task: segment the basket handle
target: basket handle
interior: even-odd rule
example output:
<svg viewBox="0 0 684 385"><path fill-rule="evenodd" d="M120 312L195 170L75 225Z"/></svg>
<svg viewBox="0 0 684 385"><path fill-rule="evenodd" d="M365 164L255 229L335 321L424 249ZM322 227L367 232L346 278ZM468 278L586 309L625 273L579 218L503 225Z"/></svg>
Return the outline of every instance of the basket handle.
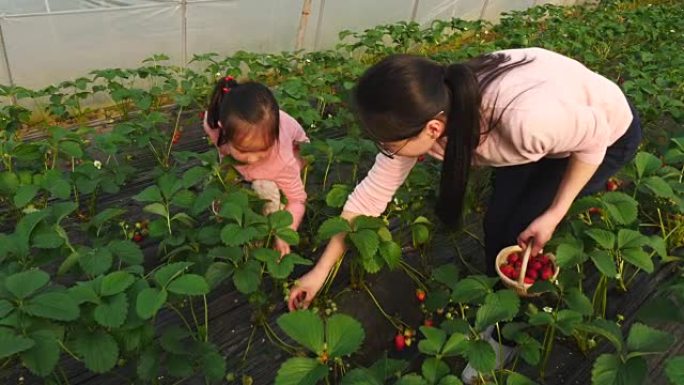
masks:
<svg viewBox="0 0 684 385"><path fill-rule="evenodd" d="M518 284L523 287L528 265L528 262L530 258L533 244L535 239L529 237L528 241L527 246L524 251L523 257L520 274L518 278Z"/></svg>

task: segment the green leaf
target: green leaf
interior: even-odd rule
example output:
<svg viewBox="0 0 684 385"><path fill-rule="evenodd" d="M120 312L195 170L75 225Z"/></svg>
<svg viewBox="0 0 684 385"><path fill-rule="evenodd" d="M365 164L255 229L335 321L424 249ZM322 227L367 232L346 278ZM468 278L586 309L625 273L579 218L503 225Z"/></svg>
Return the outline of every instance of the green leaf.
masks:
<svg viewBox="0 0 684 385"><path fill-rule="evenodd" d="M636 167L637 172L637 176L640 180L644 175L649 175L660 168L662 163L660 159L654 155L650 153L646 152L638 152L634 159L634 163Z"/></svg>
<svg viewBox="0 0 684 385"><path fill-rule="evenodd" d="M643 186L652 191L657 197L662 198L673 198L676 196L671 187L662 177L656 176L651 176L643 180Z"/></svg>
<svg viewBox="0 0 684 385"><path fill-rule="evenodd" d="M91 219L91 223L95 226L99 228L106 222L111 220L126 213L126 210L122 209L108 208L97 214Z"/></svg>
<svg viewBox="0 0 684 385"><path fill-rule="evenodd" d="M235 269L233 276L233 282L238 291L244 294L250 294L257 290L261 281L261 266L257 261L250 260Z"/></svg>
<svg viewBox="0 0 684 385"><path fill-rule="evenodd" d="M99 304L101 301L98 295L94 290L92 286L92 281L83 283L79 282L74 286L71 287L67 290L70 297L79 305L86 303Z"/></svg>
<svg viewBox="0 0 684 385"><path fill-rule="evenodd" d="M576 325L576 329L582 331L599 335L607 340L615 347L618 352L622 352L623 348L623 342L622 333L619 326L614 322L601 319L596 319L589 324L583 323Z"/></svg>
<svg viewBox="0 0 684 385"><path fill-rule="evenodd" d="M641 385L646 377L647 371L647 366L645 361L640 357L633 358L623 363L618 356L611 354L602 354L595 360L592 372L592 385Z"/></svg>
<svg viewBox="0 0 684 385"><path fill-rule="evenodd" d="M377 233L368 229L364 229L357 232L352 233L348 234L350 239L360 254L364 259L369 259L373 258L376 254L378 250L379 246L379 238Z"/></svg>
<svg viewBox="0 0 684 385"><path fill-rule="evenodd" d="M2 319L14 309L14 306L8 301L4 299L0 299L0 319Z"/></svg>
<svg viewBox="0 0 684 385"><path fill-rule="evenodd" d="M201 367L206 378L211 382L215 382L224 378L226 371L226 360L214 345L211 345L211 349L207 349L201 356Z"/></svg>
<svg viewBox="0 0 684 385"><path fill-rule="evenodd" d="M459 280L459 269L454 263L449 263L436 268L432 272L432 276L436 281L441 283L445 285L450 288L452 288L456 285Z"/></svg>
<svg viewBox="0 0 684 385"><path fill-rule="evenodd" d="M31 339L21 336L12 334L4 329L0 329L0 359L2 359L27 350L31 348L35 345L35 341Z"/></svg>
<svg viewBox="0 0 684 385"><path fill-rule="evenodd" d="M83 330L76 335L74 342L75 351L82 357L86 367L91 371L97 373L104 373L112 369L117 362L119 353L118 345L112 336L103 330L99 330L92 332L87 330Z"/></svg>
<svg viewBox="0 0 684 385"><path fill-rule="evenodd" d="M258 232L255 228L251 227L242 228L242 227L236 224L231 224L225 225L221 231L221 239L226 245L231 246L240 246L247 243L255 238L258 234Z"/></svg>
<svg viewBox="0 0 684 385"><path fill-rule="evenodd" d="M348 196L351 192L350 186L342 184L335 184L327 194L325 200L327 205L334 208L341 208L346 202Z"/></svg>
<svg viewBox="0 0 684 385"><path fill-rule="evenodd" d="M276 376L275 385L317 385L328 373L328 367L316 360L311 358L297 357L289 359L281 365Z"/></svg>
<svg viewBox="0 0 684 385"><path fill-rule="evenodd" d="M638 202L631 197L621 192L608 192L603 195L603 201L611 220L621 225L629 225L637 219L638 210L637 206Z"/></svg>
<svg viewBox="0 0 684 385"><path fill-rule="evenodd" d="M290 245L298 245L300 240L299 235L296 231L290 228L281 228L276 231L276 236Z"/></svg>
<svg viewBox="0 0 684 385"><path fill-rule="evenodd" d="M62 151L66 154L71 157L77 158L81 158L83 156L83 152L79 143L74 141L70 141L66 140L68 141L63 141L59 143L59 147L61 151Z"/></svg>
<svg viewBox="0 0 684 385"><path fill-rule="evenodd" d="M114 255L122 261L129 265L138 265L143 263L144 256L139 246L133 242L128 240L117 240L109 243L107 247Z"/></svg>
<svg viewBox="0 0 684 385"><path fill-rule="evenodd" d="M419 341L418 347L420 352L429 355L437 355L441 353L442 349L446 340L446 332L440 329L432 327L421 326L420 329L421 333L427 338Z"/></svg>
<svg viewBox="0 0 684 385"><path fill-rule="evenodd" d="M563 268L566 267L571 267L577 264L582 263L585 259L584 253L582 248L580 244L570 243L566 243L564 242L557 247L556 252L556 261L559 267Z"/></svg>
<svg viewBox="0 0 684 385"><path fill-rule="evenodd" d="M167 291L156 288L145 288L138 294L136 302L136 311L139 317L145 320L153 317L165 303L168 295Z"/></svg>
<svg viewBox="0 0 684 385"><path fill-rule="evenodd" d="M16 207L21 208L25 206L33 200L37 194L40 189L40 186L31 184L29 185L23 185L19 187L14 197L13 201Z"/></svg>
<svg viewBox="0 0 684 385"><path fill-rule="evenodd" d="M442 356L447 357L452 356L456 354L460 354L463 350L463 342L466 341L466 337L463 333L454 332L449 338L444 345L442 349Z"/></svg>
<svg viewBox="0 0 684 385"><path fill-rule="evenodd" d="M284 210L280 210L272 213L268 216L269 222L272 229L288 228L293 222L292 214L288 211Z"/></svg>
<svg viewBox="0 0 684 385"><path fill-rule="evenodd" d="M649 237L649 246L662 258L666 258L668 255L667 248L665 240L661 237L656 235L653 235Z"/></svg>
<svg viewBox="0 0 684 385"><path fill-rule="evenodd" d="M57 336L50 330L39 330L28 335L34 341L34 345L29 349L24 351L20 354L23 365L26 366L34 375L45 377L52 373L59 359L60 353L60 348L57 342Z"/></svg>
<svg viewBox="0 0 684 385"><path fill-rule="evenodd" d="M33 269L10 275L12 276L7 277L4 284L6 289L18 299L24 299L49 283L51 277L45 272L38 269Z"/></svg>
<svg viewBox="0 0 684 385"><path fill-rule="evenodd" d="M670 382L674 385L684 385L684 356L676 356L668 359L665 366L665 372Z"/></svg>
<svg viewBox="0 0 684 385"><path fill-rule="evenodd" d="M346 219L339 217L332 217L323 222L319 228L317 234L317 238L320 242L328 239L337 234L345 232L350 232L351 228L348 221Z"/></svg>
<svg viewBox="0 0 684 385"><path fill-rule="evenodd" d="M193 186L197 184L201 181L206 178L210 171L203 167L196 166L184 172L182 179L183 187L188 188Z"/></svg>
<svg viewBox="0 0 684 385"><path fill-rule="evenodd" d="M31 241L32 246L37 248L46 249L54 249L59 247L64 244L64 238L59 234L65 234L64 229L57 225L39 225L33 233ZM59 230L55 229L58 227L62 228Z"/></svg>
<svg viewBox="0 0 684 385"><path fill-rule="evenodd" d="M203 295L209 293L209 287L205 279L201 276L194 274L185 274L173 280L167 287L170 292L181 295Z"/></svg>
<svg viewBox="0 0 684 385"><path fill-rule="evenodd" d="M449 374L449 367L442 361L436 358L430 357L425 360L422 365L422 373L424 378L430 383L434 384L447 374Z"/></svg>
<svg viewBox="0 0 684 385"><path fill-rule="evenodd" d="M170 263L158 269L154 274L154 280L162 287L166 287L172 279L184 273L193 263L189 262L182 261L178 262Z"/></svg>
<svg viewBox="0 0 684 385"><path fill-rule="evenodd" d="M136 201L143 202L160 202L163 200L159 188L155 185L150 186L138 194L133 197Z"/></svg>
<svg viewBox="0 0 684 385"><path fill-rule="evenodd" d="M426 243L429 239L430 235L430 230L426 225L422 224L414 224L411 226L412 240L414 247L417 247L421 245Z"/></svg>
<svg viewBox="0 0 684 385"><path fill-rule="evenodd" d="M362 215L360 215L353 219L353 230L357 232L365 229L377 231L381 229L386 227L384 220L380 218Z"/></svg>
<svg viewBox="0 0 684 385"><path fill-rule="evenodd" d="M363 368L356 368L346 373L342 379L341 385L384 385L384 381L377 378L369 369Z"/></svg>
<svg viewBox="0 0 684 385"><path fill-rule="evenodd" d="M587 296L582 293L579 289L574 287L567 290L565 294L565 301L568 305L569 309L573 310L583 315L587 316L593 314L593 306L591 302Z"/></svg>
<svg viewBox="0 0 684 385"><path fill-rule="evenodd" d="M514 340L517 344L519 349L520 355L528 364L532 365L536 365L540 362L542 346L540 342L530 336L526 333L522 333Z"/></svg>
<svg viewBox="0 0 684 385"><path fill-rule="evenodd" d="M654 265L650 254L639 248L628 248L622 250L622 256L624 260L648 273L652 273L654 270Z"/></svg>
<svg viewBox="0 0 684 385"><path fill-rule="evenodd" d="M520 305L520 299L513 291L506 289L488 294L485 300L485 304L479 308L476 315L475 328L481 331L487 327L501 321L512 320L518 312Z"/></svg>
<svg viewBox="0 0 684 385"><path fill-rule="evenodd" d="M176 325L168 328L163 332L159 340L161 347L167 352L179 355L187 355L191 353L188 348L189 348L187 339L191 336L188 330Z"/></svg>
<svg viewBox="0 0 684 385"><path fill-rule="evenodd" d="M326 327L326 340L330 357L340 357L352 354L360 348L365 336L364 330L360 322L347 315L341 314L335 314L327 320Z"/></svg>
<svg viewBox="0 0 684 385"><path fill-rule="evenodd" d="M392 241L383 241L379 247L380 254L389 268L394 269L400 266L401 259L402 255L402 251L400 246L396 242Z"/></svg>
<svg viewBox="0 0 684 385"><path fill-rule="evenodd" d="M238 225L243 226L243 221L244 211L243 206L230 202L221 202L221 208L219 212L220 216L225 218L234 220Z"/></svg>
<svg viewBox="0 0 684 385"><path fill-rule="evenodd" d="M439 385L463 385L463 384L459 378L453 375L448 375L444 377L443 377L438 384Z"/></svg>
<svg viewBox="0 0 684 385"><path fill-rule="evenodd" d="M452 296L452 300L459 303L472 303L487 295L491 290L491 286L487 285L486 277L470 276L457 282L453 287Z"/></svg>
<svg viewBox="0 0 684 385"><path fill-rule="evenodd" d="M113 328L118 328L125 322L128 312L128 301L125 293L119 293L110 297L103 299L101 303L95 307L93 315L96 322L104 327Z"/></svg>
<svg viewBox="0 0 684 385"><path fill-rule="evenodd" d="M480 372L487 373L495 369L496 359L495 353L492 347L488 342L481 340L477 340L475 341L469 341L466 345L466 354L468 361L472 366L475 369Z"/></svg>
<svg viewBox="0 0 684 385"><path fill-rule="evenodd" d="M184 189L177 192L173 197L170 203L176 207L186 209L190 209L193 205L196 198L195 194L190 191L186 189Z"/></svg>
<svg viewBox="0 0 684 385"><path fill-rule="evenodd" d="M674 341L670 333L667 333L650 327L640 323L635 323L631 326L627 341L627 348L630 352L649 353L658 353L666 351L671 346Z"/></svg>
<svg viewBox="0 0 684 385"><path fill-rule="evenodd" d="M638 231L627 229L620 229L618 233L618 248L622 249L629 248L639 248L644 246L649 243L649 239Z"/></svg>
<svg viewBox="0 0 684 385"><path fill-rule="evenodd" d="M105 248L95 248L93 249L84 249L84 252L79 252L78 262L82 269L88 274L95 276L100 275L108 271L112 267L113 259L111 252Z"/></svg>
<svg viewBox="0 0 684 385"><path fill-rule="evenodd" d="M615 239L615 234L609 231L601 229L592 228L585 231L585 234L592 238L598 245L605 249L609 250L613 249L615 243L616 237Z"/></svg>
<svg viewBox="0 0 684 385"><path fill-rule="evenodd" d="M45 177L41 183L41 187L51 193L52 197L62 200L65 200L69 198L71 194L71 186L64 176L59 172L55 170L51 170L45 173Z"/></svg>
<svg viewBox="0 0 684 385"><path fill-rule="evenodd" d="M139 377L143 380L149 381L156 378L159 372L160 362L161 353L157 347L153 345L145 349L139 357L136 371Z"/></svg>
<svg viewBox="0 0 684 385"><path fill-rule="evenodd" d="M135 279L131 274L125 271L115 271L103 277L100 288L100 294L103 296L107 296L117 294L122 292L132 285Z"/></svg>
<svg viewBox="0 0 684 385"><path fill-rule="evenodd" d="M426 385L428 384L426 380L421 376L416 374L411 373L403 376L394 384L397 385Z"/></svg>
<svg viewBox="0 0 684 385"><path fill-rule="evenodd" d="M233 266L225 262L214 262L208 267L204 277L208 284L211 289L215 288L226 279L230 278L234 270Z"/></svg>
<svg viewBox="0 0 684 385"><path fill-rule="evenodd" d="M279 255L275 258L267 262L268 271L270 275L274 278L279 279L284 279L288 277L292 272L294 268L294 264L293 259L289 257L292 254L288 254L279 261Z"/></svg>
<svg viewBox="0 0 684 385"><path fill-rule="evenodd" d="M612 278L616 278L618 273L616 267L615 262L609 252L605 250L593 250L589 255L591 260L600 272L607 277Z"/></svg>
<svg viewBox="0 0 684 385"><path fill-rule="evenodd" d="M508 376L507 380L506 385L537 385L537 383L524 376L521 374L514 372L513 372Z"/></svg>
<svg viewBox="0 0 684 385"><path fill-rule="evenodd" d="M34 316L61 321L72 321L78 318L80 313L78 306L72 298L65 293L55 292L48 292L36 296L27 301L22 308L23 311Z"/></svg>
<svg viewBox="0 0 684 385"><path fill-rule="evenodd" d="M160 203L152 203L148 205L144 206L142 211L158 215L165 218L169 217L169 212L164 204Z"/></svg>
<svg viewBox="0 0 684 385"><path fill-rule="evenodd" d="M289 337L316 354L322 354L324 347L324 329L323 322L319 316L308 310L301 310L299 311L291 312L280 316L277 320L279 326ZM347 349L351 346L342 345L342 349ZM334 330L333 337L336 337ZM342 343L342 340L336 343ZM343 319L341 322L345 322Z"/></svg>
<svg viewBox="0 0 684 385"><path fill-rule="evenodd" d="M566 335L571 335L576 326L582 322L582 315L576 311L565 309L558 311L557 316L556 325L559 331Z"/></svg>

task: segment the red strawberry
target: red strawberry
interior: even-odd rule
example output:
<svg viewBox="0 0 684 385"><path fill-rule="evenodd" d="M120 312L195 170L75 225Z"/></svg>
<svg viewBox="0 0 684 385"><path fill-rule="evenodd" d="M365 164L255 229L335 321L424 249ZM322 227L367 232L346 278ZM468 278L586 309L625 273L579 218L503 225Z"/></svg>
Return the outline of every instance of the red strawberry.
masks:
<svg viewBox="0 0 684 385"><path fill-rule="evenodd" d="M528 277L536 280L538 277L538 271L536 270L532 270L528 269L526 273L526 277Z"/></svg>
<svg viewBox="0 0 684 385"><path fill-rule="evenodd" d="M590 215L601 215L601 209L596 207L591 207L588 211Z"/></svg>
<svg viewBox="0 0 684 385"><path fill-rule="evenodd" d="M541 274L541 278L544 280L548 280L553 277L554 273L553 269L550 267L545 267Z"/></svg>
<svg viewBox="0 0 684 385"><path fill-rule="evenodd" d="M507 258L508 263L510 263L512 264L518 261L519 259L519 255L516 253L511 253L513 254L509 254Z"/></svg>
<svg viewBox="0 0 684 385"><path fill-rule="evenodd" d="M514 263L514 268L519 269L522 267L522 261L519 260Z"/></svg>
<svg viewBox="0 0 684 385"><path fill-rule="evenodd" d="M606 190L609 191L615 191L618 189L619 185L617 181L610 179L606 184Z"/></svg>
<svg viewBox="0 0 684 385"><path fill-rule="evenodd" d="M394 341L395 349L398 351L402 351L405 347L405 338L403 334L399 333L395 336Z"/></svg>
<svg viewBox="0 0 684 385"><path fill-rule="evenodd" d="M423 162L425 159L425 155L419 155L417 161L419 162Z"/></svg>
<svg viewBox="0 0 684 385"><path fill-rule="evenodd" d="M540 261L536 260L530 264L529 267L534 270L537 271L541 269L542 268L542 264Z"/></svg>
<svg viewBox="0 0 684 385"><path fill-rule="evenodd" d="M416 289L416 298L417 298L419 302L424 302L426 297L426 293L424 290L420 289Z"/></svg>
<svg viewBox="0 0 684 385"><path fill-rule="evenodd" d="M133 241L140 243L143 239L142 235L139 233L135 233L133 236Z"/></svg>
<svg viewBox="0 0 684 385"><path fill-rule="evenodd" d="M424 326L429 327L433 327L434 323L432 319L425 319L424 322Z"/></svg>
<svg viewBox="0 0 684 385"><path fill-rule="evenodd" d="M544 265L548 265L550 262L550 260L548 256L546 255L542 255L539 257L539 261Z"/></svg>
<svg viewBox="0 0 684 385"><path fill-rule="evenodd" d="M529 277L525 277L524 282L526 284L534 284L535 280L535 279Z"/></svg>

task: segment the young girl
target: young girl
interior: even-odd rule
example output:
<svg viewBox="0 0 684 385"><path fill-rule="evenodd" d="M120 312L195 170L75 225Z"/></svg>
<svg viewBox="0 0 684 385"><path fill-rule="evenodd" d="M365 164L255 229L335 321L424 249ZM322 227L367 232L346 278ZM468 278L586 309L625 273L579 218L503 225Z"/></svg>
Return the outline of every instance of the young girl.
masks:
<svg viewBox="0 0 684 385"><path fill-rule="evenodd" d="M436 213L447 225L459 225L470 165L494 167L493 195L484 220L486 265L490 276L494 276L495 256L504 247L516 243L523 247L532 242L534 256L543 248L577 196L599 191L607 179L633 158L642 137L638 118L618 86L572 59L539 47L501 51L481 56L466 62L445 65L420 57L405 55L390 56L370 68L360 79L355 92L358 115L367 133L377 144L380 151L370 172L349 197L341 216L349 220L358 215L379 216L421 155L428 154L443 161ZM334 237L313 269L301 278L291 291L289 309L307 306L319 290L332 267L345 250L344 233ZM512 354L512 349L500 348L488 334L483 337L496 346L497 364L502 365ZM468 366L462 376L465 383L473 382L477 372Z"/></svg>
<svg viewBox="0 0 684 385"><path fill-rule="evenodd" d="M293 118L279 109L278 103L269 89L264 85L254 82L239 83L228 75L218 81L211 97L210 104L204 119L204 129L213 144L217 147L220 159L229 155L241 164L234 166L246 181L252 181L252 187L261 198L267 201L264 207L264 213L268 214L281 209L280 190L288 200L285 209L291 213L293 218L292 229L297 230L305 211L306 192L301 177L303 162L298 151L298 143L309 141L300 124ZM290 253L290 246L280 239L275 239L275 248L283 255Z"/></svg>

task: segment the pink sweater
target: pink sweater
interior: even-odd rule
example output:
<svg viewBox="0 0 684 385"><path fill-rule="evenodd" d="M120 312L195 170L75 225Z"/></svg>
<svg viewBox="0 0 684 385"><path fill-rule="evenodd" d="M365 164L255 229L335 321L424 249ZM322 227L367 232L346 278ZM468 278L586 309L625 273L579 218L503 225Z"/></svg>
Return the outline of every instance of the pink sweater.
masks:
<svg viewBox="0 0 684 385"><path fill-rule="evenodd" d="M505 166L518 165L537 161L544 157L566 158L572 154L582 161L592 164L601 164L607 148L625 133L633 117L625 96L617 85L572 59L541 48L525 48L499 51L511 56L513 62L525 57L535 59L530 63L514 69L491 84L483 96L482 107L484 120L493 112L496 118L512 99L521 94L505 110L498 128L482 138L473 155L473 164L477 166ZM397 156L392 159L378 153L374 165L366 177L355 189L346 202L343 210L364 215L380 216L416 162L416 158ZM428 154L442 161L446 138L436 142Z"/></svg>
<svg viewBox="0 0 684 385"><path fill-rule="evenodd" d="M304 214L307 195L301 177L301 173L304 163L299 155L298 143L310 141L300 124L292 117L283 111L280 111L280 120L279 139L267 158L262 160L257 163L248 165L238 165L234 167L247 181L260 180L269 180L274 182L287 198L285 209L293 215L293 223L291 227L296 230L301 222ZM218 138L218 130L213 130L208 126L205 112L204 129L214 144ZM218 149L220 159L230 154L225 145Z"/></svg>

